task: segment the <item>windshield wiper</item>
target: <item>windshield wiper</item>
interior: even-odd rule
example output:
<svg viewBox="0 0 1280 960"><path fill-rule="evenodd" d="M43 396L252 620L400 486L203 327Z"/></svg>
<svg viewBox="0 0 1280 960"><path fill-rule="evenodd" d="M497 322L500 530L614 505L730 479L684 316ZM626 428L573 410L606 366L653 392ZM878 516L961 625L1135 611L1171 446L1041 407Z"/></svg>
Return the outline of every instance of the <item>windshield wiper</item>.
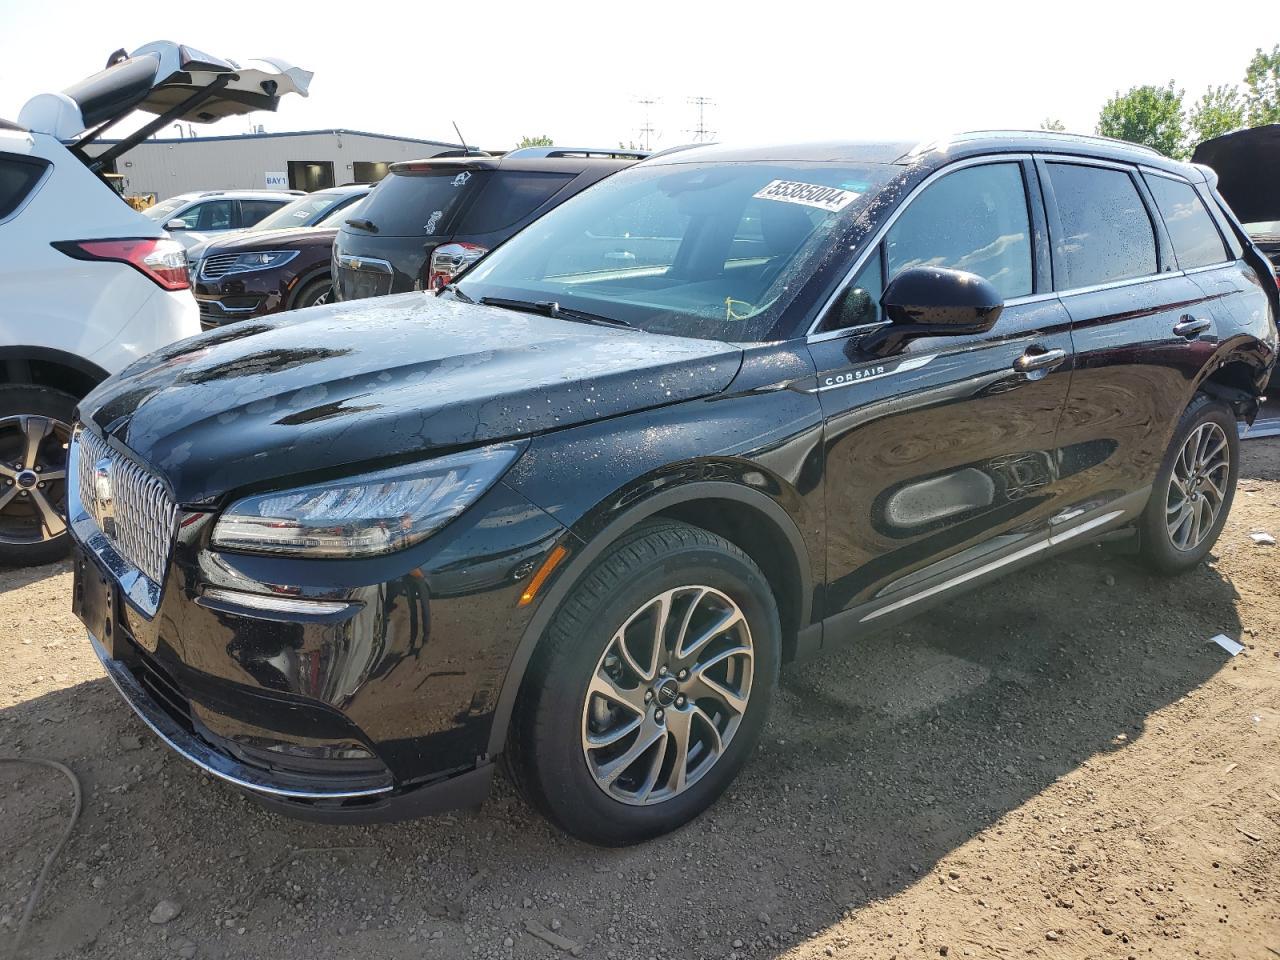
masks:
<svg viewBox="0 0 1280 960"><path fill-rule="evenodd" d="M349 226L368 232L374 233L378 233L378 227L370 219L348 219L344 222Z"/></svg>
<svg viewBox="0 0 1280 960"><path fill-rule="evenodd" d="M608 317L571 308L565 308L555 301L531 301L493 297L483 297L478 301L482 304L558 318L599 325L631 328L633 324L618 318Z"/></svg>
<svg viewBox="0 0 1280 960"><path fill-rule="evenodd" d="M472 298L460 290L456 283L450 283L440 288L440 293L448 292L462 302L469 304L474 304L475 302Z"/></svg>

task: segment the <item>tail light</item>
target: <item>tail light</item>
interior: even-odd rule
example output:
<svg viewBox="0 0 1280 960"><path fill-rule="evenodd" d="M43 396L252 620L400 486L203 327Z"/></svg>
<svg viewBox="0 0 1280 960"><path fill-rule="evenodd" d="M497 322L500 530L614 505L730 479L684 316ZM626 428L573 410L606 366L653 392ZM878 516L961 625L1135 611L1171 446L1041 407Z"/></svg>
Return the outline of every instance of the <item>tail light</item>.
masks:
<svg viewBox="0 0 1280 960"><path fill-rule="evenodd" d="M72 258L88 261L109 261L129 264L165 290L182 290L189 286L188 263L185 248L179 243L170 239L138 238L124 239L69 241L54 242L53 246Z"/></svg>
<svg viewBox="0 0 1280 960"><path fill-rule="evenodd" d="M486 248L476 244L464 242L453 242L438 246L431 255L427 289L432 291L441 289L488 252Z"/></svg>

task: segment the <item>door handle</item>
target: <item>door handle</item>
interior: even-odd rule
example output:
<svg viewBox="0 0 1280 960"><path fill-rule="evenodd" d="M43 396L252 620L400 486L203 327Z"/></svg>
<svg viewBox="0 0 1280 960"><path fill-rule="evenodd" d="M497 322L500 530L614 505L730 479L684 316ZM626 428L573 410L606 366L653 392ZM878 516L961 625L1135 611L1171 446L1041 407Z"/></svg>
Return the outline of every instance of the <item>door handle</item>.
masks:
<svg viewBox="0 0 1280 960"><path fill-rule="evenodd" d="M1067 352L1062 349L1045 349L1037 347L1032 347L1014 361L1013 367L1016 372L1026 374L1042 371L1048 371L1062 364L1066 360Z"/></svg>
<svg viewBox="0 0 1280 960"><path fill-rule="evenodd" d="M1195 337L1209 329L1212 325L1211 319L1199 318L1187 314L1182 316L1172 329L1175 335L1190 339Z"/></svg>

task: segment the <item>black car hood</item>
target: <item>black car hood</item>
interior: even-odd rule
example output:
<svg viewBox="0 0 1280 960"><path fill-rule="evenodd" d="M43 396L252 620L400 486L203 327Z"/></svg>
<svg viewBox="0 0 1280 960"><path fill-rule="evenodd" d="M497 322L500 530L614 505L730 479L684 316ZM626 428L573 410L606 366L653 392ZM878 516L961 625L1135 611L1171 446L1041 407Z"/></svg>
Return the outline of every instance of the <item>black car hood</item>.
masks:
<svg viewBox="0 0 1280 960"><path fill-rule="evenodd" d="M1193 162L1210 166L1218 176L1218 189L1240 221L1245 223L1280 219L1280 135L1280 124L1271 124L1228 134L1206 141L1197 146L1193 155Z"/></svg>
<svg viewBox="0 0 1280 960"><path fill-rule="evenodd" d="M189 339L147 356L96 388L80 405L81 418L116 439L168 480L178 503L212 502L230 491L382 461L430 456L431 451L515 438L723 391L739 369L742 351L732 344L601 327L412 293L282 314L279 318L242 322Z"/></svg>
<svg viewBox="0 0 1280 960"><path fill-rule="evenodd" d="M332 241L338 229L327 227L294 227L269 230L250 230L212 239L194 248L189 255L191 259L200 259L217 254L263 251L278 249L295 249L299 246L323 240Z"/></svg>

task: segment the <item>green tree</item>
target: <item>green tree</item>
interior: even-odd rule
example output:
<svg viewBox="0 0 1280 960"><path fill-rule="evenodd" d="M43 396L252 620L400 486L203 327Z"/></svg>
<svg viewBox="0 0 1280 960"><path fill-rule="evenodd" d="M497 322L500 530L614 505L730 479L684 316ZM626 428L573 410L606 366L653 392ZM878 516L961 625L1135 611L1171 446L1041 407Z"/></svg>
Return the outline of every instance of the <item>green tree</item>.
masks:
<svg viewBox="0 0 1280 960"><path fill-rule="evenodd" d="M523 136L518 143L516 149L520 148L542 146L553 146L554 142L552 138L544 134L544 135L532 137L528 136Z"/></svg>
<svg viewBox="0 0 1280 960"><path fill-rule="evenodd" d="M1276 45L1269 54L1258 48L1247 68L1245 81L1248 91L1245 95L1248 122L1251 127L1280 122L1280 45Z"/></svg>
<svg viewBox="0 0 1280 960"><path fill-rule="evenodd" d="M1040 123L1040 130L1055 132L1065 132L1066 128L1060 119L1052 118L1047 118Z"/></svg>
<svg viewBox="0 0 1280 960"><path fill-rule="evenodd" d="M1183 93L1170 81L1166 87L1147 85L1133 87L1125 94L1118 92L1102 107L1096 131L1101 135L1146 145L1170 157L1181 158L1187 155L1184 128Z"/></svg>
<svg viewBox="0 0 1280 960"><path fill-rule="evenodd" d="M1237 87L1222 85L1209 88L1190 110L1188 121L1191 139L1193 145L1243 127L1245 123L1245 103Z"/></svg>

